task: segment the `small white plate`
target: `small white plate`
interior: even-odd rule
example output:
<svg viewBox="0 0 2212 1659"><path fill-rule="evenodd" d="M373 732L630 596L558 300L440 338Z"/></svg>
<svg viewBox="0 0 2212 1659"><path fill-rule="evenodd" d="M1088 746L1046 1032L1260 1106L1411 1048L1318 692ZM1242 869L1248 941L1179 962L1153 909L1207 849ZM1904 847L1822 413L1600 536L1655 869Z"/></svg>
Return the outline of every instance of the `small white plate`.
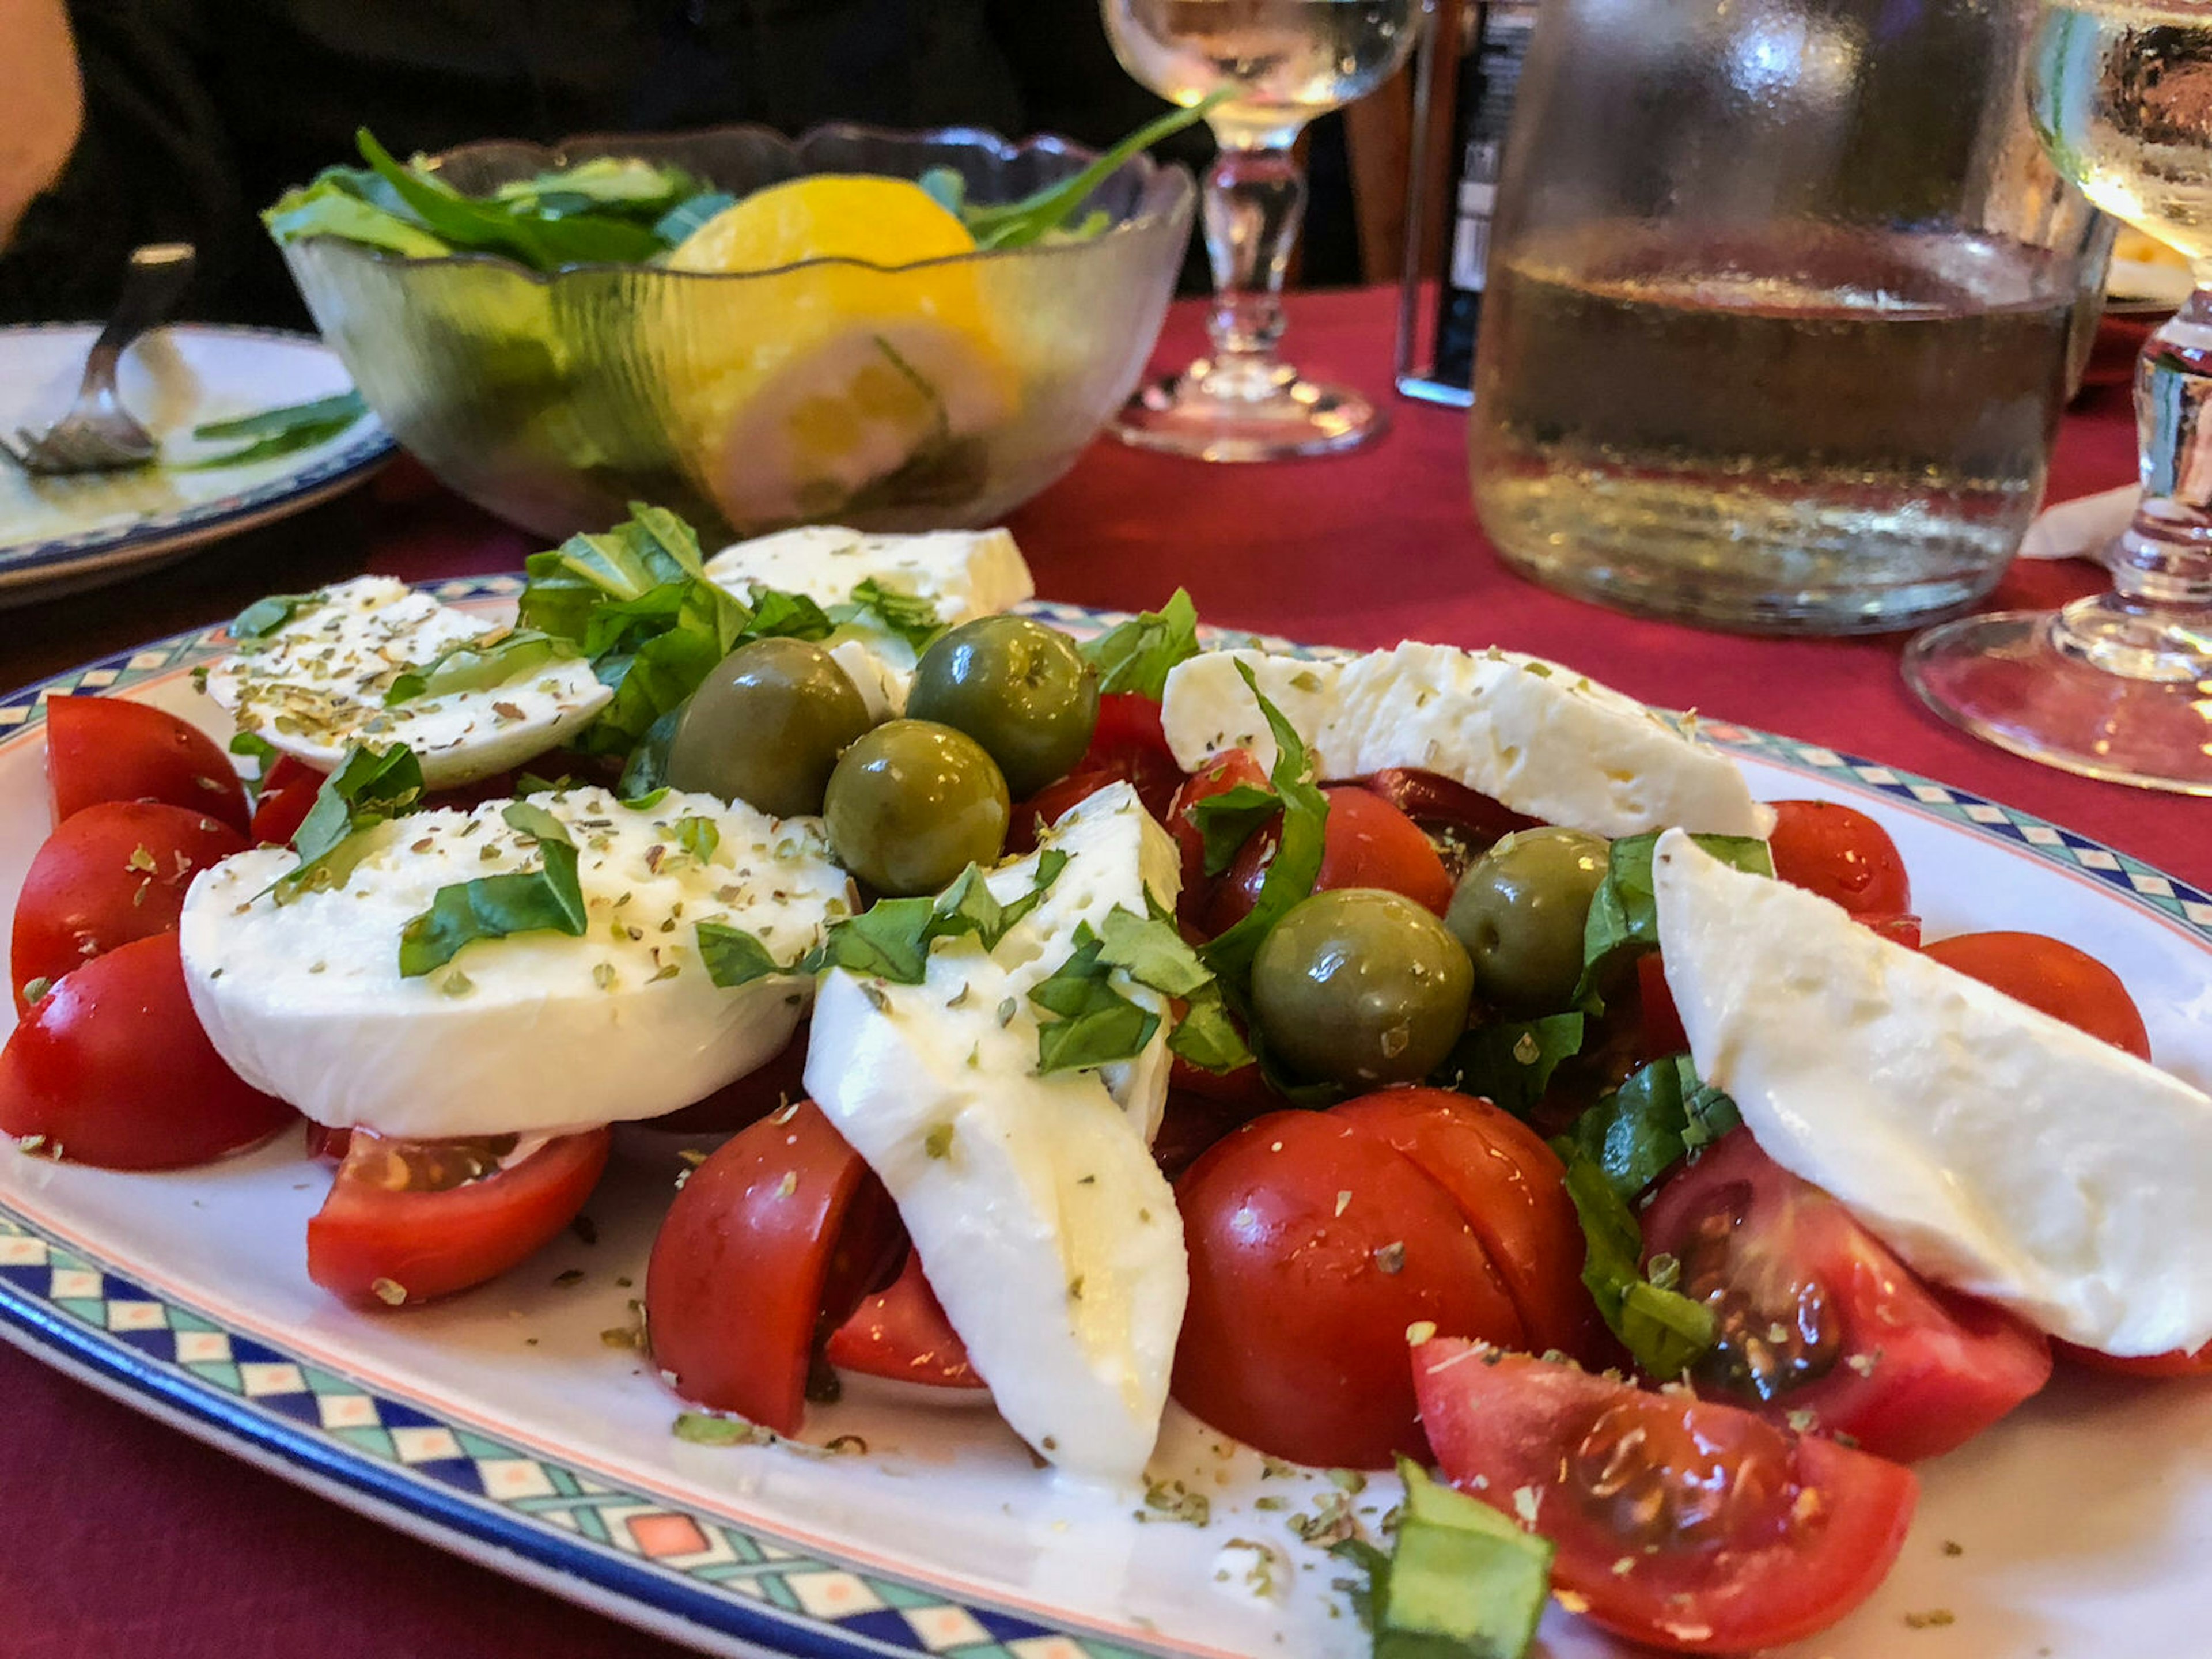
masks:
<svg viewBox="0 0 2212 1659"><path fill-rule="evenodd" d="M164 465L125 472L57 477L33 477L0 458L0 608L115 580L173 558L210 539L302 509L359 483L392 452L392 441L373 414L313 447L236 466L195 469L189 464L240 446L198 443L190 435L196 426L344 392L352 384L336 356L308 335L240 327L181 324L146 335L125 352L118 385L124 404L160 440ZM0 329L0 431L43 430L70 408L97 327L73 325Z"/></svg>

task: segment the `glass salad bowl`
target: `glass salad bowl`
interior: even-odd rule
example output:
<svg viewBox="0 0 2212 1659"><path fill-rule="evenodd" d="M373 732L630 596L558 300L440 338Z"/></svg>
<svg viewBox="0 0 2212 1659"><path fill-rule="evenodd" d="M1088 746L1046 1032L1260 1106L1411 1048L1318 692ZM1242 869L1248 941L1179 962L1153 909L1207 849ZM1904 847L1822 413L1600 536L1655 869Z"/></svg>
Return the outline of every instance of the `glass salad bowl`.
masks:
<svg viewBox="0 0 2212 1659"><path fill-rule="evenodd" d="M1150 355L1188 240L1195 191L1186 172L1138 155L1108 177L1085 207L1088 234L889 268L829 258L734 275L639 264L576 264L547 276L483 252L410 258L325 234L288 242L283 251L317 324L385 426L447 484L492 512L551 539L617 520L641 498L678 511L702 530L743 537L797 523L831 521L881 532L969 526L992 523L1059 477L1130 392ZM957 172L970 202L1012 202L1081 170L1093 153L1049 137L1014 143L972 129L908 134L835 125L793 141L762 128L569 140L556 149L507 141L470 144L436 158L437 174L470 194L601 155L672 164L735 196L803 174L879 174L915 180L933 167Z"/></svg>

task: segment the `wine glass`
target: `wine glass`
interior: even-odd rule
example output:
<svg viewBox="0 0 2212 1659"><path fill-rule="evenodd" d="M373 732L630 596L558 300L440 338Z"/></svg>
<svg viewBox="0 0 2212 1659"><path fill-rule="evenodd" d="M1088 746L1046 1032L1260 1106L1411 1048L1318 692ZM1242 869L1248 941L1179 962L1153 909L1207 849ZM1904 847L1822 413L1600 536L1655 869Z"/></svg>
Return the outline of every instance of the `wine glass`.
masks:
<svg viewBox="0 0 2212 1659"><path fill-rule="evenodd" d="M2134 379L2142 497L2132 523L2106 553L2115 587L2051 613L1997 612L1964 618L1921 634L1906 651L1907 681L1937 713L2001 747L2051 765L2105 780L2197 794L2212 794L2212 6L2177 0L2051 0L2043 9L2030 98L2038 131L2054 161L2100 208L2178 248L2191 260L2197 290L2181 311L2145 343Z"/></svg>
<svg viewBox="0 0 2212 1659"><path fill-rule="evenodd" d="M1412 50L1428 0L1102 0L1106 29L1122 66L1143 86L1187 108L1221 88L1231 89L1206 115L1219 150L1205 183L1203 221L1216 291L1207 324L1212 351L1182 373L1143 384L1111 426L1130 444L1214 460L1262 460L1349 450L1381 434L1386 417L1355 391L1308 382L1276 354L1285 324L1279 294L1305 202L1305 180L1291 147L1307 121L1370 93L1400 70Z"/></svg>

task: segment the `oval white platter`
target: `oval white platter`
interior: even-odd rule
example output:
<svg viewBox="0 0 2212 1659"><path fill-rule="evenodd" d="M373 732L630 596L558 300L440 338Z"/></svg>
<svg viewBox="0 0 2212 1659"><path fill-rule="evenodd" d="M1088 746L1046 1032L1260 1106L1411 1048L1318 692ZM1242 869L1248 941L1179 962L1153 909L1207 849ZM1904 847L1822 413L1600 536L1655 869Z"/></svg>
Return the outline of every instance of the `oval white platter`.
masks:
<svg viewBox="0 0 2212 1659"><path fill-rule="evenodd" d="M671 1432L679 1407L635 1350L602 1339L623 1330L684 1139L631 1130L591 1208L598 1242L567 1236L504 1280L442 1305L374 1318L337 1306L305 1278L302 1232L328 1179L289 1133L248 1157L170 1176L124 1176L0 1151L0 1335L140 1407L326 1494L504 1571L713 1653L956 1656L956 1659L1118 1659L1125 1654L1355 1656L1368 1644L1341 1592L1349 1570L1297 1534L1340 1507L1370 1535L1395 1495L1384 1477L1347 1497L1320 1473L1269 1476L1256 1458L1173 1411L1152 1473L1208 1498L1210 1520L1198 1527L1127 1495L1073 1489L1038 1469L991 1413L859 1392L809 1415L806 1448L693 1445ZM1923 1467L1923 1501L1899 1566L1874 1601L1796 1659L2078 1659L2199 1652L2212 1566L2212 1382L2152 1384L2064 1374L2045 1395L1956 1454ZM2201 1086L2212 1083L2212 898L2084 837L1912 775L1755 732L1708 724L1763 796L1836 798L1875 815L1899 841L1930 935L2012 926L2068 938L2114 966L2142 1004L2159 1061ZM0 914L10 913L27 862L47 830L39 699L46 690L143 697L225 734L186 674L222 647L220 629L149 645L0 702ZM1541 1636L1551 1659L1626 1652L1554 1607ZM493 578L431 585L439 596L497 608L520 582ZM1267 1545L1277 1589L1263 1595L1248 1581L1255 1553L1231 1539ZM1095 613L1040 604L1044 618L1087 634ZM819 1449L854 1436L866 1449Z"/></svg>
<svg viewBox="0 0 2212 1659"><path fill-rule="evenodd" d="M164 465L125 471L53 477L34 477L0 458L0 607L43 599L114 580L174 558L211 539L304 509L361 483L392 454L394 443L375 416L363 413L342 432L309 447L234 466L202 467L192 465L240 446L194 441L195 426L349 392L352 384L337 357L313 336L277 330L179 324L144 335L124 354L118 377L121 400L161 442ZM0 431L42 430L69 408L97 327L61 325L0 329Z"/></svg>

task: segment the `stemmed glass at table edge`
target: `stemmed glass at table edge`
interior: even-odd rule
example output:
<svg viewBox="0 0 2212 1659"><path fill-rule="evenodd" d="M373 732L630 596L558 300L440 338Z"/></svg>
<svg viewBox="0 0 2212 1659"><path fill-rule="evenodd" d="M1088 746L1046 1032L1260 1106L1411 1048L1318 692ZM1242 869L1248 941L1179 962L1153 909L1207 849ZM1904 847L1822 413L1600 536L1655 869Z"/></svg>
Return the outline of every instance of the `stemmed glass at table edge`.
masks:
<svg viewBox="0 0 2212 1659"><path fill-rule="evenodd" d="M1202 184L1201 219L1214 288L1206 322L1211 350L1182 370L1144 380L1107 428L1127 445L1212 461L1261 461L1348 452L1386 432L1389 417L1355 389L1309 381L1276 349L1286 327L1280 295L1306 204L1305 171L1292 146L1309 121L1367 95L1401 70L1433 14L1435 0L1418 0L1388 52L1328 103L1273 104L1235 94L1248 88L1229 79L1201 100L1147 78L1124 43L1117 9L1129 0L1100 0L1109 38L1125 70L1149 89L1188 106L1203 104L1218 151Z"/></svg>

